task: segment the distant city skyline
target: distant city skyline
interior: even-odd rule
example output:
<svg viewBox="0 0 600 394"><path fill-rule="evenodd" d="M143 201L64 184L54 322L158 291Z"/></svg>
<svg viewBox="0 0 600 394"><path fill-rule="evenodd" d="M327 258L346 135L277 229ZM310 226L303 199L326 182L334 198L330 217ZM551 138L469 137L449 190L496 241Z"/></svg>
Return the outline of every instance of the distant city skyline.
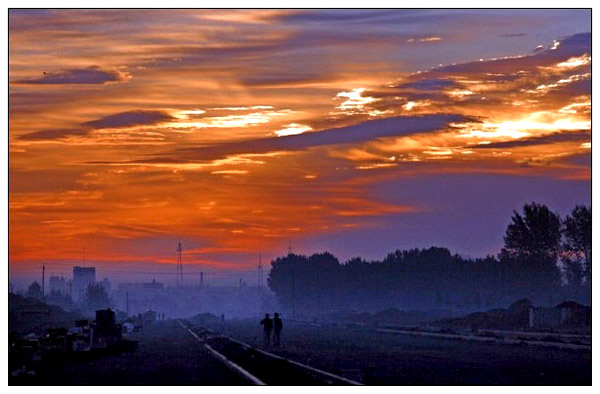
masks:
<svg viewBox="0 0 600 394"><path fill-rule="evenodd" d="M343 261L356 256L376 260L397 249L440 246L462 255L479 257L499 253L511 212L534 200L565 216L577 203L591 205L591 10L14 10L9 10L9 268L12 283L31 281L46 264L46 279L52 274L67 275L84 260L97 268L97 278L126 281L156 279L167 284L175 282L178 241L182 242L184 272L246 273L255 279L259 252L267 273L271 260L286 253L290 239L297 254L329 251Z"/></svg>

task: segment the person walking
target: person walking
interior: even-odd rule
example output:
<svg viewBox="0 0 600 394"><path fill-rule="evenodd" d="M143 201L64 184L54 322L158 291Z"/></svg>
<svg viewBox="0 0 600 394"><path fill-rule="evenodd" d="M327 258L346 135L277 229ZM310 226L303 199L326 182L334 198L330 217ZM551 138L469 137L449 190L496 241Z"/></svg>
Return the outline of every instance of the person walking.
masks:
<svg viewBox="0 0 600 394"><path fill-rule="evenodd" d="M283 326L282 320L279 315L279 313L275 313L273 321L274 325L274 339L273 337L274 346L280 346L281 341L281 337L280 337Z"/></svg>
<svg viewBox="0 0 600 394"><path fill-rule="evenodd" d="M264 342L265 346L271 345L270 344L271 335L273 328L273 320L270 318L268 313L267 314L266 312L265 317L259 324L263 325L264 337Z"/></svg>

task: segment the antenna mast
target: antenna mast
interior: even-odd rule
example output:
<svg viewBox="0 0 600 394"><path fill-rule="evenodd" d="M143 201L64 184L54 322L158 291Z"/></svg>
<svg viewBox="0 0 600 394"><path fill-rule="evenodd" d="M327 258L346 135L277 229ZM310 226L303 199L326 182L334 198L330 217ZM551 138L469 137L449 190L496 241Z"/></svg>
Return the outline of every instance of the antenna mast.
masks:
<svg viewBox="0 0 600 394"><path fill-rule="evenodd" d="M178 242L177 253L178 257L177 266L177 273L176 282L178 287L183 287L183 273L182 254L182 250L183 252L182 246L180 241Z"/></svg>

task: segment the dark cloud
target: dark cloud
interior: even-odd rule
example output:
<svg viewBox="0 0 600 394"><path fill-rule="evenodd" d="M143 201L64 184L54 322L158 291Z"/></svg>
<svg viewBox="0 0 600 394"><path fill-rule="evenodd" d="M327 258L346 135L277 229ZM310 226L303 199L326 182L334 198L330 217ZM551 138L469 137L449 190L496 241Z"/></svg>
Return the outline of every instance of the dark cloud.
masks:
<svg viewBox="0 0 600 394"><path fill-rule="evenodd" d="M239 142L234 142L196 148L181 149L171 153L176 157L191 160L212 160L235 154L254 153L263 153L277 151L296 151L321 146L364 142L389 137L396 137L425 132L430 132L442 129L451 123L465 121L465 117L457 115L446 114L444 115L416 116L412 117L396 117L378 120L367 121L360 124L317 132L311 132L298 135L257 139Z"/></svg>
<svg viewBox="0 0 600 394"><path fill-rule="evenodd" d="M471 62L455 64L436 68L426 72L422 73L421 77L426 77L437 76L438 74L461 73L479 74L486 75L489 73L501 73L507 70L514 70L534 72L539 72L539 66L549 66L567 60L572 57L581 55L585 53L590 53L591 49L591 33L581 33L560 40L560 45L554 50L550 49L527 56L503 58L501 59Z"/></svg>
<svg viewBox="0 0 600 394"><path fill-rule="evenodd" d="M278 151L298 151L321 146L366 142L388 137L396 137L439 130L448 127L450 123L475 120L462 116L449 114L441 115L416 116L412 117L398 117L368 121L355 125L321 131L281 137L266 138L218 144L193 148L180 149L157 156L121 162L92 161L86 164L168 164L191 163L215 160L238 154L261 154Z"/></svg>
<svg viewBox="0 0 600 394"><path fill-rule="evenodd" d="M173 120L176 119L164 111L146 110L139 110L135 111L129 111L107 116L97 120L84 123L85 126L95 129L129 127L143 125L152 125Z"/></svg>
<svg viewBox="0 0 600 394"><path fill-rule="evenodd" d="M136 126L152 125L176 119L164 111L146 110L138 110L136 111L129 111L107 116L96 120L83 123L79 129L66 129L44 130L25 134L18 137L18 139L26 141L46 141L61 140L67 137L80 137L87 136L92 129L120 128Z"/></svg>
<svg viewBox="0 0 600 394"><path fill-rule="evenodd" d="M126 76L118 71L108 70L103 70L98 67L88 67L90 68L78 69L71 69L55 73L48 73L44 72L41 78L21 80L14 82L20 84L36 84L40 85L69 84L105 84L111 82L121 82L126 80Z"/></svg>
<svg viewBox="0 0 600 394"><path fill-rule="evenodd" d="M391 26L395 27L401 25L442 24L459 21L468 17L475 17L480 20L494 21L496 16L477 10L453 10L449 12L442 10L431 10L405 9L403 10L311 10L283 15L278 18L284 21L301 24L323 24L346 25L350 24L363 25L367 26L371 29L381 26L387 27Z"/></svg>
<svg viewBox="0 0 600 394"><path fill-rule="evenodd" d="M408 75L394 84L365 91L362 96L378 99L365 106L368 110L391 111L396 114L405 113L398 110L410 101L423 103L425 106L415 108L416 113L452 112L457 113L481 114L482 109L495 111L510 102L524 99L523 93L543 95L544 99L529 104L530 110L556 110L556 106L562 103L570 103L578 97L591 94L591 65L587 63L575 68L563 67L555 67L559 63L591 53L590 33L583 33L560 39L560 45L552 49L538 51L531 55L467 62L438 67Z"/></svg>
<svg viewBox="0 0 600 394"><path fill-rule="evenodd" d="M18 139L28 141L58 140L66 137L75 136L84 136L88 134L89 130L79 129L57 129L55 130L46 130L29 133L19 136Z"/></svg>
<svg viewBox="0 0 600 394"><path fill-rule="evenodd" d="M583 79L576 81L561 87L560 89L555 89L554 94L557 98L559 97L562 92L562 97L569 96L574 97L582 95L590 95L592 88L591 78L583 78ZM548 97L552 94L548 94L547 97Z"/></svg>
<svg viewBox="0 0 600 394"><path fill-rule="evenodd" d="M562 162L573 165L591 168L592 164L592 157L591 150L588 152L577 155L569 156L562 160ZM591 185L591 179L590 177L589 182Z"/></svg>
<svg viewBox="0 0 600 394"><path fill-rule="evenodd" d="M372 22L375 20L379 21L393 19L395 15L387 10L336 10L332 11L322 10L318 11L308 10L280 16L280 19L288 22L311 23L347 23L351 22L366 23ZM403 10L409 12L409 10Z"/></svg>
<svg viewBox="0 0 600 394"><path fill-rule="evenodd" d="M511 141L492 143L483 145L479 145L475 148L480 149L511 148L528 146L543 145L557 143L577 141L586 142L590 140L591 136L591 132L588 130L578 130L576 131L571 131L547 135L539 137L527 138Z"/></svg>
<svg viewBox="0 0 600 394"><path fill-rule="evenodd" d="M564 38L560 40L562 47L558 52L564 51L566 52L570 50L575 54L582 51L589 51L591 44L591 40L592 38L591 33L588 32L584 33L580 33L569 36Z"/></svg>
<svg viewBox="0 0 600 394"><path fill-rule="evenodd" d="M406 83L394 86L401 89L412 89L424 91L435 91L450 87L457 85L456 81L451 80L447 79L425 79L423 80Z"/></svg>
<svg viewBox="0 0 600 394"><path fill-rule="evenodd" d="M500 37L507 38L514 38L527 36L527 34L525 33L510 33L508 34L503 34L499 35Z"/></svg>
<svg viewBox="0 0 600 394"><path fill-rule="evenodd" d="M148 164L158 163L169 164L177 164L188 163L190 162L186 160L182 160L170 157L164 156L160 156L162 157L151 157L151 158L135 160L135 163Z"/></svg>

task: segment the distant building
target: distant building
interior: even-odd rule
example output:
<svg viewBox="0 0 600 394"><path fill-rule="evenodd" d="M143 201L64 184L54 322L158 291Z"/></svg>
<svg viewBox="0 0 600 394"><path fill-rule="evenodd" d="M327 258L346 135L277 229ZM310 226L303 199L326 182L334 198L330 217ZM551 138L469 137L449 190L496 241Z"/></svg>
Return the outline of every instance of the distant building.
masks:
<svg viewBox="0 0 600 394"><path fill-rule="evenodd" d="M96 281L96 272L95 267L87 267L73 266L73 297L78 300L82 300L85 293L85 291L90 284L94 284Z"/></svg>
<svg viewBox="0 0 600 394"><path fill-rule="evenodd" d="M591 308L582 305L572 301L568 301L560 304L553 308L530 308L529 313L529 328L545 328L568 327L583 327L591 325Z"/></svg>
<svg viewBox="0 0 600 394"><path fill-rule="evenodd" d="M124 283L120 283L118 287L120 291L121 290L157 290L164 289L164 284L153 279L153 282L146 282Z"/></svg>
<svg viewBox="0 0 600 394"><path fill-rule="evenodd" d="M62 276L56 276L54 275L49 277L49 289L50 293L58 293L62 295L68 295L68 283L66 279L61 275Z"/></svg>
<svg viewBox="0 0 600 394"><path fill-rule="evenodd" d="M561 312L561 316L562 324L566 326L574 327L587 326L591 326L591 307L585 306L575 302L571 301L566 301L556 306Z"/></svg>

